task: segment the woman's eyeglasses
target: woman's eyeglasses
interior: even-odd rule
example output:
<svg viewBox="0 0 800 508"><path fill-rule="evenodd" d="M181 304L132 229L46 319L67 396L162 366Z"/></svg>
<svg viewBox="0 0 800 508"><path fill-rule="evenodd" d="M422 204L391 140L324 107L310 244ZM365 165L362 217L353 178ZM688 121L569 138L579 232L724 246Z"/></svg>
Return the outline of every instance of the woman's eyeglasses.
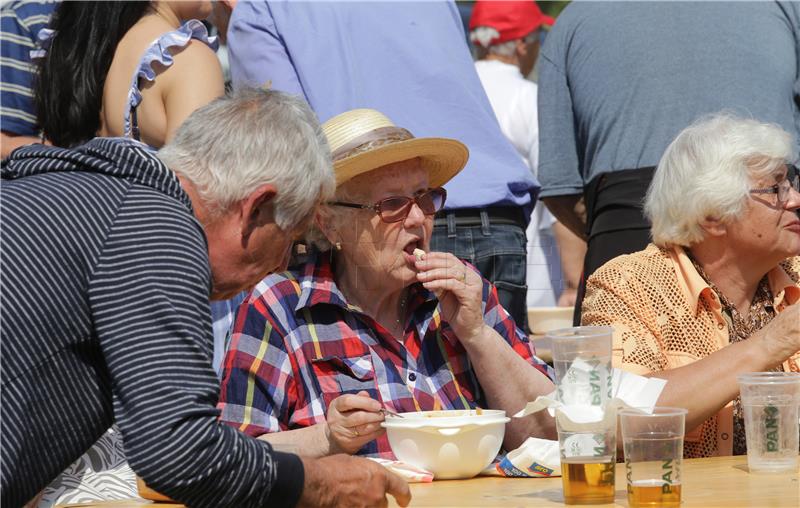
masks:
<svg viewBox="0 0 800 508"><path fill-rule="evenodd" d="M446 198L446 190L441 187L429 190L414 197L398 196L392 196L381 200L372 205L343 202L336 201L327 204L332 205L371 210L378 214L382 221L388 223L392 223L405 220L409 214L414 203L416 203L425 215L433 215L443 208Z"/></svg>
<svg viewBox="0 0 800 508"><path fill-rule="evenodd" d="M778 200L781 203L786 203L788 200L792 189L800 193L800 173L798 172L798 168L790 165L786 178L780 182L770 187L751 189L748 192L758 194L777 194Z"/></svg>

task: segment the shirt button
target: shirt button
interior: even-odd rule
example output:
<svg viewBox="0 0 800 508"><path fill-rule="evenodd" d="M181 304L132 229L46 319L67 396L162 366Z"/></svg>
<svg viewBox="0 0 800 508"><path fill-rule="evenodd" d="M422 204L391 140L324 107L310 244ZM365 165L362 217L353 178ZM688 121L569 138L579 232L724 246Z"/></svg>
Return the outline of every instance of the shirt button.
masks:
<svg viewBox="0 0 800 508"><path fill-rule="evenodd" d="M414 382L416 379L416 374L412 372L413 373L409 373L408 377L409 381Z"/></svg>
<svg viewBox="0 0 800 508"><path fill-rule="evenodd" d="M727 433L722 433L721 436L722 440L727 440L729 438L729 434Z"/></svg>
<svg viewBox="0 0 800 508"><path fill-rule="evenodd" d="M724 324L722 323L718 323L718 329L722 330L724 328Z"/></svg>

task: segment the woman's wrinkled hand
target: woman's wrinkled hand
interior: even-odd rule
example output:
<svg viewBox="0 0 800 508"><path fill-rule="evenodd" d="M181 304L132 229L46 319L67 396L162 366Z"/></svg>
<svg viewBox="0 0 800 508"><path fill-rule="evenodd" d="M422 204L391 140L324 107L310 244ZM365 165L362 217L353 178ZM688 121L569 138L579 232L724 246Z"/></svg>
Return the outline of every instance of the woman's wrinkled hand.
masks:
<svg viewBox="0 0 800 508"><path fill-rule="evenodd" d="M384 419L381 403L369 397L368 392L362 391L355 395L349 394L340 396L333 400L329 406L326 418L326 434L330 447L330 454L341 453L354 454L367 443L381 436L386 431L379 425Z"/></svg>
<svg viewBox="0 0 800 508"><path fill-rule="evenodd" d="M427 252L422 259L416 260L415 264L418 271L417 278L425 288L434 291L439 299L443 320L448 323L462 342L468 342L481 334L484 324L482 308L482 300L483 282L480 276L452 254L439 252Z"/></svg>
<svg viewBox="0 0 800 508"><path fill-rule="evenodd" d="M800 303L791 305L781 312L769 323L756 333L762 334L767 345L767 349L770 360L779 363L784 361L800 351Z"/></svg>

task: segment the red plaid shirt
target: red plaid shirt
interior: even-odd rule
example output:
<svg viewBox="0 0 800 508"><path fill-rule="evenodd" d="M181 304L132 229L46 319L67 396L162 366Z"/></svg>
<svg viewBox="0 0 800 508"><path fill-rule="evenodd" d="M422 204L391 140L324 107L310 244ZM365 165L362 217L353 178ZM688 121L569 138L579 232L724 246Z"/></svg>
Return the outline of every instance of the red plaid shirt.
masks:
<svg viewBox="0 0 800 508"><path fill-rule="evenodd" d="M430 410L437 406L446 409L463 409L487 406L481 387L471 367L467 353L448 324L443 322L435 295L418 284L411 285L409 300L410 317L402 342L396 339L374 319L346 301L334 282L331 265L326 255L315 256L299 271L269 276L260 283L238 309L225 361L219 406L222 420L252 436L310 426L324 421L328 405L338 396L363 391L396 412ZM499 304L496 289L486 280L483 289L484 321L496 330L518 354L552 379L552 369L533 355L527 336L518 329L509 315ZM384 436L360 449L359 454L394 458Z"/></svg>

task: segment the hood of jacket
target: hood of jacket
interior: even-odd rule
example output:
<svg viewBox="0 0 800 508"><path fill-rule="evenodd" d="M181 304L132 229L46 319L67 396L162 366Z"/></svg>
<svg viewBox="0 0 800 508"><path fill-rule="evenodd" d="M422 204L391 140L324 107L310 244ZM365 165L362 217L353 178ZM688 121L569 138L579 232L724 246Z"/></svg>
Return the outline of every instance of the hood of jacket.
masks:
<svg viewBox="0 0 800 508"><path fill-rule="evenodd" d="M147 145L128 138L94 138L85 144L69 149L36 144L23 147L13 151L7 159L3 160L0 175L4 181L55 172L91 172L127 180L133 183L153 188L179 201L192 211L191 201L181 186L177 175L166 166Z"/></svg>

